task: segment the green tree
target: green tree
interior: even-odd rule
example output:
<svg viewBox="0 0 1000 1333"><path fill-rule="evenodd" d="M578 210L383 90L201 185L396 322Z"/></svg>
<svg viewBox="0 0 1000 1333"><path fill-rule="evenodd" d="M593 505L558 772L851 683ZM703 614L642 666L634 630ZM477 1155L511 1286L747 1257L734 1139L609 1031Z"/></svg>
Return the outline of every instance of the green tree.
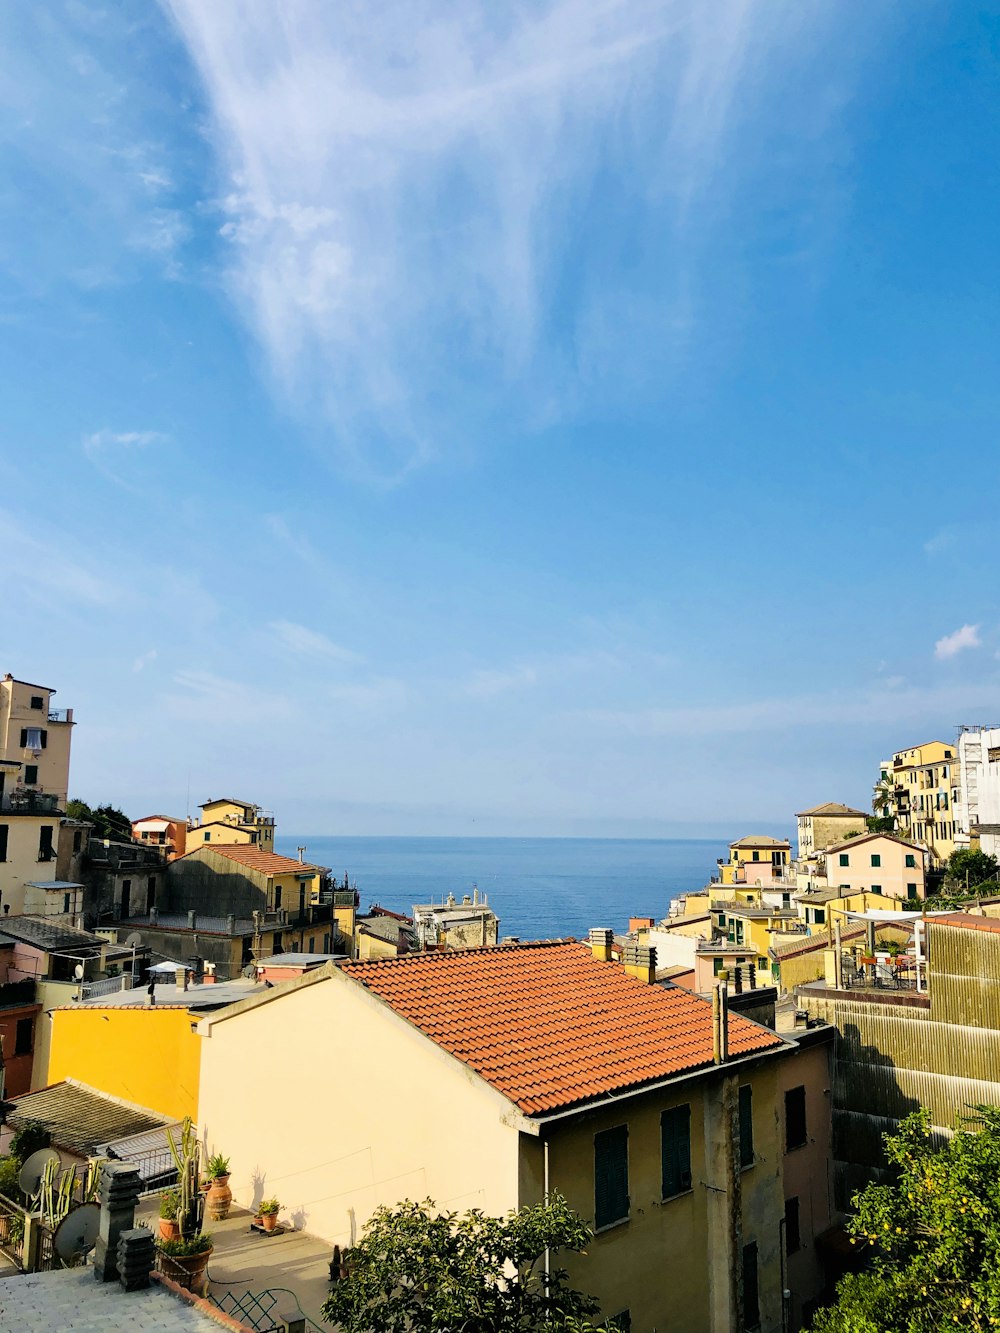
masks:
<svg viewBox="0 0 1000 1333"><path fill-rule="evenodd" d="M959 849L952 854L947 864L946 875L948 880L953 881L955 888L966 887L970 890L988 881L994 880L1000 870L1000 865L996 858L979 850L967 849Z"/></svg>
<svg viewBox="0 0 1000 1333"><path fill-rule="evenodd" d="M889 817L895 800L895 782L891 774L881 777L874 790L873 801L873 809L878 816Z"/></svg>
<svg viewBox="0 0 1000 1333"><path fill-rule="evenodd" d="M479 1211L438 1213L432 1201L402 1203L393 1209L382 1207L370 1219L358 1244L344 1254L347 1276L338 1282L323 1307L324 1318L351 1333L424 1333L431 1330L453 1333L527 1333L546 1326L556 1331L586 1328L585 1317L597 1311L597 1301L569 1287L565 1271L554 1266L555 1253L562 1250L581 1252L593 1233L557 1194L547 1202L497 1218ZM543 1262L549 1251L551 1274L546 1280Z"/></svg>
<svg viewBox="0 0 1000 1333"><path fill-rule="evenodd" d="M125 813L109 804L93 807L74 797L66 803L66 815L72 819L88 822L93 825L93 837L118 841L130 841L132 837L131 821Z"/></svg>
<svg viewBox="0 0 1000 1333"><path fill-rule="evenodd" d="M886 1137L886 1152L894 1177L893 1184L870 1185L854 1199L855 1215L847 1224L856 1244L865 1246L869 1264L865 1272L846 1276L837 1287L837 1304L819 1312L812 1323L813 1333L936 1333L957 1327L977 1333L1000 1327L1000 1108L977 1107L977 1114L940 1148L933 1145L928 1110L919 1110L902 1121L897 1135Z"/></svg>

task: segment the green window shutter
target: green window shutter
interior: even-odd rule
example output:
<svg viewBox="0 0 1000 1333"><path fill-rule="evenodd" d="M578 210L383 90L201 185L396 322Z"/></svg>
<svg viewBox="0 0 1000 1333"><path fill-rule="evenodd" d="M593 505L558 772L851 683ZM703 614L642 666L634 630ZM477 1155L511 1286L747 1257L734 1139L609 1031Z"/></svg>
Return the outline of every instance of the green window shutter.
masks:
<svg viewBox="0 0 1000 1333"><path fill-rule="evenodd" d="M915 856L912 854L906 854L905 859L905 868L915 868Z"/></svg>
<svg viewBox="0 0 1000 1333"><path fill-rule="evenodd" d="M690 1138L690 1106L686 1104L663 1111L661 1118L662 1198L668 1198L689 1190L692 1184Z"/></svg>
<svg viewBox="0 0 1000 1333"><path fill-rule="evenodd" d="M881 859L880 854L871 854L871 864L872 868L881 868Z"/></svg>
<svg viewBox="0 0 1000 1333"><path fill-rule="evenodd" d="M752 1086L747 1084L741 1086L739 1090L739 1126L740 1148L740 1167L752 1166L754 1159L752 1109Z"/></svg>
<svg viewBox="0 0 1000 1333"><path fill-rule="evenodd" d="M839 864L841 867L845 867L849 865L849 854L841 853L843 854L839 854Z"/></svg>
<svg viewBox="0 0 1000 1333"><path fill-rule="evenodd" d="M628 1127L623 1125L596 1134L594 1139L595 1161L595 1227L599 1228L627 1218L629 1214L628 1173Z"/></svg>

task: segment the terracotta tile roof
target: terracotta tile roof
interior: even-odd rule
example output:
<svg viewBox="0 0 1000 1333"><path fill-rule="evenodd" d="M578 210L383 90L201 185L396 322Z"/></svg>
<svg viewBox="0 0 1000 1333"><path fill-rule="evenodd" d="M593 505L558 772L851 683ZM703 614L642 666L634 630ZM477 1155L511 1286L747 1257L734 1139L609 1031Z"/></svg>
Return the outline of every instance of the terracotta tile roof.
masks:
<svg viewBox="0 0 1000 1333"><path fill-rule="evenodd" d="M153 1111L125 1103L72 1080L65 1080L12 1100L8 1120L15 1126L30 1120L43 1124L49 1131L54 1145L79 1155L89 1156L100 1146L133 1134L161 1129L170 1122Z"/></svg>
<svg viewBox="0 0 1000 1333"><path fill-rule="evenodd" d="M849 816L864 819L868 817L866 813L836 802L828 802L797 813L796 817L821 816Z"/></svg>
<svg viewBox="0 0 1000 1333"><path fill-rule="evenodd" d="M930 921L934 926L945 925L991 932L1000 932L1000 919L981 916L960 911L956 911L934 916Z"/></svg>
<svg viewBox="0 0 1000 1333"><path fill-rule="evenodd" d="M248 868L270 875L296 872L317 873L319 868L311 863L301 863L296 859L279 855L251 845L210 843L198 847L177 860L174 864L194 856L203 851L215 854Z"/></svg>
<svg viewBox="0 0 1000 1333"><path fill-rule="evenodd" d="M344 964L343 972L366 987L443 1048L461 1060L529 1116L543 1114L710 1065L713 1057L711 1002L680 988L647 984L627 975L620 963L595 961L588 947L571 940L407 956L403 958ZM784 1045L776 1033L731 1013L729 1021L729 1050L735 1057Z"/></svg>

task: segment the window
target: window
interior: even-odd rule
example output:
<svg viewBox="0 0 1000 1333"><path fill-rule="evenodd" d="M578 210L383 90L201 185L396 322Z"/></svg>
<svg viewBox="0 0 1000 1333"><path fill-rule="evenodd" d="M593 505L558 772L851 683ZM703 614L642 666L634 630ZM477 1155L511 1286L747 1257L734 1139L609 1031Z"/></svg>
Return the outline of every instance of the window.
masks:
<svg viewBox="0 0 1000 1333"><path fill-rule="evenodd" d="M209 841L211 836L210 831L205 831L203 835L203 839L205 842Z"/></svg>
<svg viewBox="0 0 1000 1333"><path fill-rule="evenodd" d="M33 1049L33 1031L34 1021L32 1017L18 1019L16 1026L15 1045L14 1055L20 1055L30 1054Z"/></svg>
<svg viewBox="0 0 1000 1333"><path fill-rule="evenodd" d="M907 883L906 887L907 889L907 897L912 898L917 898L917 883Z"/></svg>
<svg viewBox="0 0 1000 1333"><path fill-rule="evenodd" d="M807 1141L805 1086L798 1086L785 1092L785 1128L786 1152L805 1145Z"/></svg>
<svg viewBox="0 0 1000 1333"><path fill-rule="evenodd" d="M754 1160L752 1109L752 1085L746 1084L739 1087L739 1110L740 1168L751 1166Z"/></svg>
<svg viewBox="0 0 1000 1333"><path fill-rule="evenodd" d="M661 1116L662 1198L667 1199L690 1190L692 1185L690 1138L690 1106L686 1104L665 1110Z"/></svg>
<svg viewBox="0 0 1000 1333"><path fill-rule="evenodd" d="M879 884L875 884L873 883L870 887L870 891L874 893L882 893L882 886Z"/></svg>
<svg viewBox="0 0 1000 1333"><path fill-rule="evenodd" d="M78 830L74 832L73 839L73 851L78 852L82 849L82 831Z"/></svg>
<svg viewBox="0 0 1000 1333"><path fill-rule="evenodd" d="M37 765L25 765L24 770L24 779L25 785L30 786L38 785L38 769Z"/></svg>
<svg viewBox="0 0 1000 1333"><path fill-rule="evenodd" d="M282 888L280 885L276 885L274 889L274 911L280 910L282 903Z"/></svg>
<svg viewBox="0 0 1000 1333"><path fill-rule="evenodd" d="M70 892L65 892L63 899L63 913L68 915L71 910L71 896Z"/></svg>
<svg viewBox="0 0 1000 1333"><path fill-rule="evenodd" d="M46 748L47 736L45 729L35 727L21 728L21 749L41 750Z"/></svg>
<svg viewBox="0 0 1000 1333"><path fill-rule="evenodd" d="M310 954L314 953L315 945L315 938L311 936L308 942L308 951Z"/></svg>
<svg viewBox="0 0 1000 1333"><path fill-rule="evenodd" d="M628 1177L628 1126L622 1125L596 1134L594 1138L595 1204L595 1227L599 1229L627 1219L629 1214Z"/></svg>
<svg viewBox="0 0 1000 1333"><path fill-rule="evenodd" d="M824 924L826 919L825 909L821 908L814 908L814 924Z"/></svg>
<svg viewBox="0 0 1000 1333"><path fill-rule="evenodd" d="M53 826L42 826L39 830L39 838L38 861L45 862L52 860L53 856Z"/></svg>
<svg viewBox="0 0 1000 1333"><path fill-rule="evenodd" d="M786 1255L796 1254L801 1248L801 1240L799 1210L799 1197L793 1197L786 1200L785 1209L785 1229Z"/></svg>
<svg viewBox="0 0 1000 1333"><path fill-rule="evenodd" d="M743 1287L743 1329L748 1332L758 1328L760 1323L758 1273L758 1248L755 1241L743 1246L742 1255Z"/></svg>
<svg viewBox="0 0 1000 1333"><path fill-rule="evenodd" d="M30 701L30 708L33 710L44 710L44 700L43 696L31 696Z"/></svg>
<svg viewBox="0 0 1000 1333"><path fill-rule="evenodd" d="M871 864L872 868L881 868L881 859L880 854L871 854Z"/></svg>
<svg viewBox="0 0 1000 1333"><path fill-rule="evenodd" d="M7 861L7 852L9 825L0 825L0 862Z"/></svg>
<svg viewBox="0 0 1000 1333"><path fill-rule="evenodd" d="M905 854L905 868L915 868L916 863L915 858L915 854Z"/></svg>
<svg viewBox="0 0 1000 1333"><path fill-rule="evenodd" d="M849 854L841 853L839 856L839 866L844 867L849 866Z"/></svg>

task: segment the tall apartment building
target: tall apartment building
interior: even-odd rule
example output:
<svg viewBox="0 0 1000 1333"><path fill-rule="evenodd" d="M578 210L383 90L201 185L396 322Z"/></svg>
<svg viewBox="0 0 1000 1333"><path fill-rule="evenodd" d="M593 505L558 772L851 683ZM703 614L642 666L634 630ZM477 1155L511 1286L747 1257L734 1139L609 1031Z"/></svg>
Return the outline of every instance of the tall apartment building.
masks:
<svg viewBox="0 0 1000 1333"><path fill-rule="evenodd" d="M17 680L8 673L0 681L0 912L16 915L26 911L41 915L72 914L82 909L82 886L71 879L76 857L85 850L87 826L65 821L63 810L68 796L71 736L74 723L72 709L58 710L52 705L53 688Z"/></svg>
<svg viewBox="0 0 1000 1333"><path fill-rule="evenodd" d="M274 814L253 803L227 798L208 800L200 806L201 817L186 833L186 852L207 844L244 845L255 846L264 851L273 852L275 831Z"/></svg>
<svg viewBox="0 0 1000 1333"><path fill-rule="evenodd" d="M903 836L923 843L929 850L935 863L942 866L955 850L956 821L954 808L959 786L959 765L956 746L940 741L932 741L896 753L881 765L873 803L876 813L894 817L896 830Z"/></svg>
<svg viewBox="0 0 1000 1333"><path fill-rule="evenodd" d="M994 855L1000 854L1000 726L977 725L962 727L958 735L959 783L954 804L955 842L960 849L978 845L984 852Z"/></svg>

